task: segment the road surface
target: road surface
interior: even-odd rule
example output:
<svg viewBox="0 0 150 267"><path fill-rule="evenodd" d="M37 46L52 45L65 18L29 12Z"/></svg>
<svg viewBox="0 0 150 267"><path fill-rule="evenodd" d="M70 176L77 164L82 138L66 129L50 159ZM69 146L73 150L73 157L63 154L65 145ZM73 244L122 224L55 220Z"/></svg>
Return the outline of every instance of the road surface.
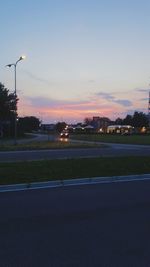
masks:
<svg viewBox="0 0 150 267"><path fill-rule="evenodd" d="M57 267L150 267L150 181L139 181L137 182L131 182L70 187L40 190L33 190L17 192L1 193L0 198L0 266L3 267L9 266L14 267L18 266L29 267L42 267L44 266Z"/></svg>
<svg viewBox="0 0 150 267"><path fill-rule="evenodd" d="M10 151L0 152L0 162L21 161L33 160L54 159L78 158L93 157L100 157L133 156L150 156L150 145L139 145L107 143L101 143L101 144L105 144L106 146L107 147L87 148L82 148L58 149L41 150L27 151ZM22 139L18 140L18 143L27 143L31 141L32 139L33 143L35 141L56 140L59 138L58 137L53 135L33 134L34 137L30 139ZM88 141L74 140L70 140L70 142L79 143L85 142L90 143L92 143ZM96 144L100 144L100 143L101 142L93 142ZM13 141L12 139L11 141L7 141L12 143Z"/></svg>
<svg viewBox="0 0 150 267"><path fill-rule="evenodd" d="M78 158L93 157L106 157L127 156L150 156L150 146L134 145L113 144L109 144L109 146L108 147L86 148L76 149L78 148L72 149L55 149L45 150L23 151L18 151L0 152L0 162L21 161L33 160L54 159Z"/></svg>

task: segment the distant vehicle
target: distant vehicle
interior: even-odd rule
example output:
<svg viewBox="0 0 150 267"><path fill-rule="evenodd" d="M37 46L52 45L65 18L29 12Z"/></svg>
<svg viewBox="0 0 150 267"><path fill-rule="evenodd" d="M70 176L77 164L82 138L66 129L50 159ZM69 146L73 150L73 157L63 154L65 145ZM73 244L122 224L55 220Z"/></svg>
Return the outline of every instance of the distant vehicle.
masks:
<svg viewBox="0 0 150 267"><path fill-rule="evenodd" d="M69 133L67 132L61 132L60 135L60 139L68 139L69 137Z"/></svg>

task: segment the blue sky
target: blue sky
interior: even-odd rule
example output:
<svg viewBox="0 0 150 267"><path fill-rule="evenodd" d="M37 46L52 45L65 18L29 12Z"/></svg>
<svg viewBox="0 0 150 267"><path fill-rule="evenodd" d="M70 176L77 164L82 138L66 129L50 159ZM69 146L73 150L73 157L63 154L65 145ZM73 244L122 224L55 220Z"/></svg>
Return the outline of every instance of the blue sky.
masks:
<svg viewBox="0 0 150 267"><path fill-rule="evenodd" d="M132 114L135 110L147 112L150 77L150 33L149 35L150 21L149 11L150 9L150 2L145 0L141 1L129 0L124 1L110 0L103 1L99 0L29 0L24 1L14 0L2 0L0 21L1 37L0 48L1 52L0 71L0 82L4 83L7 88L13 91L14 81L13 69L8 69L4 67L6 64L15 62L23 53L27 56L26 60L18 63L17 70L17 89L19 100L18 112L20 116L33 115L40 117L44 122L52 122L62 120L69 121L82 121L85 117L100 116L107 116L113 119L119 117L123 117L127 114Z"/></svg>

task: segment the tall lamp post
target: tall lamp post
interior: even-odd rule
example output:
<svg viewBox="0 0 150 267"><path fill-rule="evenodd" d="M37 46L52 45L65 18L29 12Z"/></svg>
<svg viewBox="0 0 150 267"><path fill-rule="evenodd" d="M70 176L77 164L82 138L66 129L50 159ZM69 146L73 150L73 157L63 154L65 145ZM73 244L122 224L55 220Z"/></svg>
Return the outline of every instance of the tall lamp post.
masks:
<svg viewBox="0 0 150 267"><path fill-rule="evenodd" d="M14 87L15 85L14 89L15 103L15 115L14 130L14 143L16 146L17 142L17 88L16 84L17 86L16 81L16 71L18 62L25 59L25 56L22 56L14 63L6 65L6 67L10 67L9 68L13 66L14 66Z"/></svg>

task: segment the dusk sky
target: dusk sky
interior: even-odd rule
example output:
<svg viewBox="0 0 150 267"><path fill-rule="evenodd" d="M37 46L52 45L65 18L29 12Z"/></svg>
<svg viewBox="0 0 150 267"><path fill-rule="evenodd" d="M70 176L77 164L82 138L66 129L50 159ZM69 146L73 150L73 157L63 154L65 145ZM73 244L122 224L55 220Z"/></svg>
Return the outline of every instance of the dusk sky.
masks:
<svg viewBox="0 0 150 267"><path fill-rule="evenodd" d="M74 122L72 123L83 121L85 117L104 116L114 119L118 117L124 118L128 114L133 114L135 110L147 113L150 78L150 0L102 0L1 0L0 10L1 12L0 20L1 36L0 49L1 53L0 68L0 80L10 91L14 91L14 72L13 68L5 68L6 64L13 63L22 55L26 55L26 60L19 62L17 66L17 92L19 99L18 112L20 116L29 116L33 115L43 120L43 122L50 123L59 121Z"/></svg>

